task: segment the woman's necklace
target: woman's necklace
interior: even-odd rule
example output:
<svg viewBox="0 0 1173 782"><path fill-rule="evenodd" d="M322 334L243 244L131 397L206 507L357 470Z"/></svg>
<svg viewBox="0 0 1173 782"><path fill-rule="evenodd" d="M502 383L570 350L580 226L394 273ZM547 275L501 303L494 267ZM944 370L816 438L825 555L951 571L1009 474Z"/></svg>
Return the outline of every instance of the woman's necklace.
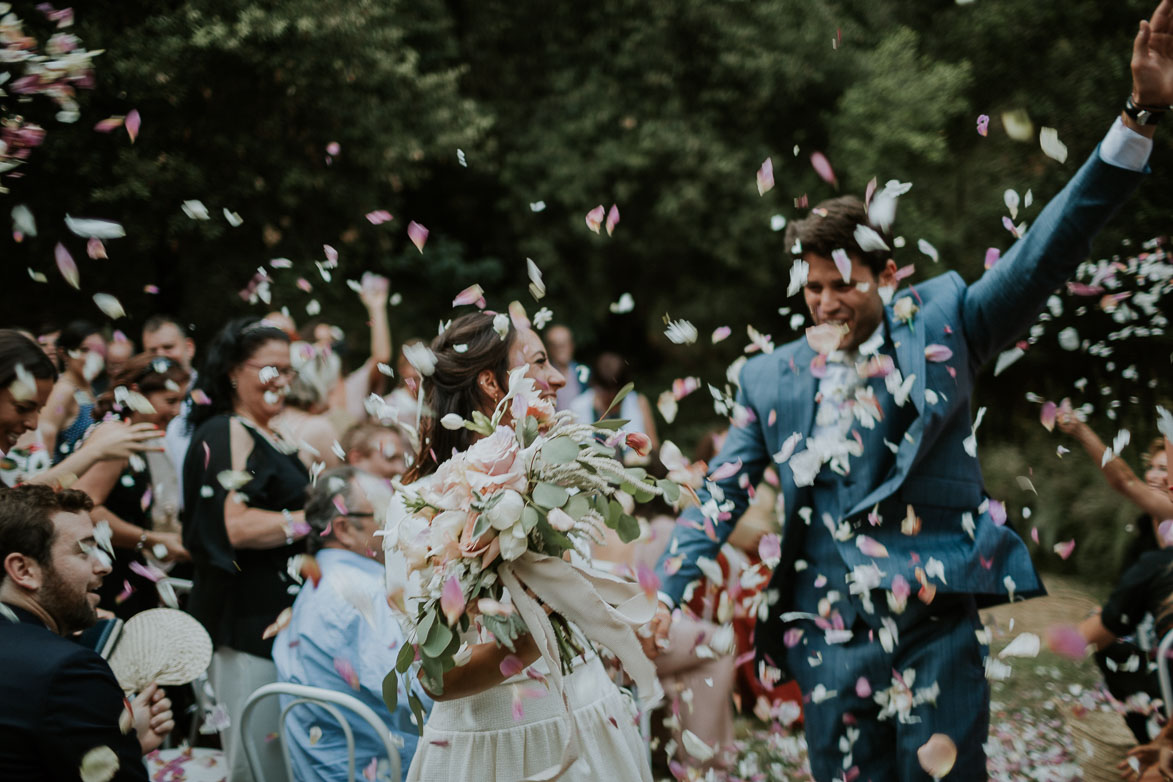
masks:
<svg viewBox="0 0 1173 782"><path fill-rule="evenodd" d="M276 450L281 453L289 454L298 452L297 446L292 444L287 441L277 432L267 430L247 416L239 412L234 412L233 416L249 429L251 429L263 438Z"/></svg>

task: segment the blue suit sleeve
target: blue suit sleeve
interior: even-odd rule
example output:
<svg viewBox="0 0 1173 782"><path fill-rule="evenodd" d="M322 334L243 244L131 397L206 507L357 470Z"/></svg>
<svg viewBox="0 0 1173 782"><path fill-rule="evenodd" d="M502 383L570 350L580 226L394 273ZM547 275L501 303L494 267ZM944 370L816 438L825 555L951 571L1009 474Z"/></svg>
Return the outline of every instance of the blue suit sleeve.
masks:
<svg viewBox="0 0 1173 782"><path fill-rule="evenodd" d="M678 520L672 539L657 565L656 573L661 582L661 594L678 604L687 586L703 574L696 563L699 557L714 558L749 504L749 491L742 486L743 475L747 477L746 487L757 486L770 457L763 430L762 411L755 409L746 392L747 385L753 382L752 372L743 371L737 402L752 413L752 419L743 425L731 427L723 448L710 466L710 476L724 465L740 462L740 469L730 476L714 483L707 478L704 486L697 491L701 505L688 508ZM669 563L680 558L680 566L673 573L668 572ZM715 540L705 532L706 516L715 535Z"/></svg>
<svg viewBox="0 0 1173 782"><path fill-rule="evenodd" d="M982 365L1028 329L1050 294L1067 280L1088 253L1091 241L1141 181L1144 174L1103 163L1098 148L1076 174L1039 215L1034 224L986 274L969 288L965 299L963 313L965 332L974 366Z"/></svg>

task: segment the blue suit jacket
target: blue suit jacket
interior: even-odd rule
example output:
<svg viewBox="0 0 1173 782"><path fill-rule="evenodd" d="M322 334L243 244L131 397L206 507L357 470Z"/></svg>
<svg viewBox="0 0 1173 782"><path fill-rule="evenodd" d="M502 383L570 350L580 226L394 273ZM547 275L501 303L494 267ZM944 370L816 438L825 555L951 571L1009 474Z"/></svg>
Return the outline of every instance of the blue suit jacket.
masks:
<svg viewBox="0 0 1173 782"><path fill-rule="evenodd" d="M968 454L962 444L972 434L971 397L975 379L982 366L1028 328L1051 293L1067 279L1087 253L1091 239L1140 181L1142 174L1103 163L1097 150L1065 187L1040 214L1032 228L975 284L967 286L959 275L950 271L895 297L916 296L919 309L910 324L894 318L891 306L885 309L887 339L893 344L897 367L905 379L914 376L909 401L916 413L905 432L889 432L888 440L898 445L894 467L873 486L854 487L856 500L846 515L854 533L863 532L885 545L890 556L876 560L863 554L853 537L837 544L847 569L876 563L884 574L880 588L887 589L899 574L916 590L915 568L936 557L944 566L945 581L930 579L939 592L973 594L981 606L1044 593L1023 542L1012 529L995 524L989 513L978 459ZM724 447L710 468L740 460L749 485L758 485L763 471L791 434L812 434L818 385L809 365L816 354L802 338L747 362L741 373L738 401L752 414L748 424L731 429ZM791 604L794 566L801 557L804 521L798 513L803 497L786 462L778 465L783 505L782 557L767 593L774 599L769 619L758 627L755 644L780 668L781 613L813 608ZM717 523L715 541L701 529L702 511L695 506L686 511L658 568L664 594L678 602L689 583L700 577L697 557L714 557L734 525ZM715 484L735 520L741 516L749 502L736 474ZM900 524L910 504L922 520L921 531L913 536L902 534ZM933 343L946 345L954 355L946 362L927 362L924 347ZM665 572L666 561L683 554L683 562L674 574ZM873 527L865 517L877 505L883 522ZM713 492L700 490L703 505ZM972 536L966 528L967 513L972 520ZM817 507L811 523L820 523Z"/></svg>

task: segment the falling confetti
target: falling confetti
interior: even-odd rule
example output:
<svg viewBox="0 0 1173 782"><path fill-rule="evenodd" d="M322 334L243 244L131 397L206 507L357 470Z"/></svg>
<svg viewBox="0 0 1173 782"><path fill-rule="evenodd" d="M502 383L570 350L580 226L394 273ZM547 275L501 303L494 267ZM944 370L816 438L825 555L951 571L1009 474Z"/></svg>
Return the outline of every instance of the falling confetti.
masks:
<svg viewBox="0 0 1173 782"><path fill-rule="evenodd" d="M763 195L775 186L772 159L767 157L757 172L756 177L759 196Z"/></svg>
<svg viewBox="0 0 1173 782"><path fill-rule="evenodd" d="M429 234L429 230L422 225L412 220L407 227L407 233L409 238L416 248L422 254L424 246L427 241Z"/></svg>

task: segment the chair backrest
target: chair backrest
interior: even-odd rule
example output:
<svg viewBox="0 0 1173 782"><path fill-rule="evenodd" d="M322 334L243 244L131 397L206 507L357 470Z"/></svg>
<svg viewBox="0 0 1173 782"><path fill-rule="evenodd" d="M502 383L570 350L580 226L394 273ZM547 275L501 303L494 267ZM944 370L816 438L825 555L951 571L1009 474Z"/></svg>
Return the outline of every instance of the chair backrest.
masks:
<svg viewBox="0 0 1173 782"><path fill-rule="evenodd" d="M392 782L398 782L402 779L399 750L403 745L402 739L394 735L370 707L349 694L328 689L295 684L278 682L265 685L253 692L243 708L240 719L241 739L255 782L274 782L294 779L291 756L286 737L286 718L292 709L301 704L312 704L328 712L341 726L347 743L348 755L348 777L352 782L356 782L356 750L353 732L346 717L338 707L345 708L356 714L374 729L383 742L390 768ZM252 727L250 719L258 703L266 698L281 695L291 696L292 700L281 709L276 732L279 740L285 765L284 774L279 777L266 772L257 743L273 732L273 726Z"/></svg>
<svg viewBox="0 0 1173 782"><path fill-rule="evenodd" d="M1163 703L1163 709L1167 720L1173 712L1173 686L1170 675L1170 652L1173 647L1173 629L1170 629L1161 639L1157 652L1158 677Z"/></svg>

